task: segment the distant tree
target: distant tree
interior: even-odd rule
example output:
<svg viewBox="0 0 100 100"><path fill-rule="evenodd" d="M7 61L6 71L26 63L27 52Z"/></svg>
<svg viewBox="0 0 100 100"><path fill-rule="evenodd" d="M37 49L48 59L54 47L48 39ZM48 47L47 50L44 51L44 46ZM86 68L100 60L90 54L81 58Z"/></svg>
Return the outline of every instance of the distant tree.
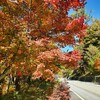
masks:
<svg viewBox="0 0 100 100"><path fill-rule="evenodd" d="M94 66L95 62L99 57L100 59L100 20L95 19L97 20L93 21L93 25L92 23L89 28L87 30L87 34L85 38L84 37L84 42L80 44L80 47L77 47L81 49L81 51L83 58L81 64L81 65L87 67L85 68L89 70L86 71L90 71L90 73L96 72L95 71L95 67Z"/></svg>
<svg viewBox="0 0 100 100"><path fill-rule="evenodd" d="M90 13L86 13L86 9L85 8L81 8L71 14L71 17L74 18L78 18L80 16L84 16L85 20L85 24L86 22L87 24L94 19L93 18L91 15L92 11L91 9Z"/></svg>

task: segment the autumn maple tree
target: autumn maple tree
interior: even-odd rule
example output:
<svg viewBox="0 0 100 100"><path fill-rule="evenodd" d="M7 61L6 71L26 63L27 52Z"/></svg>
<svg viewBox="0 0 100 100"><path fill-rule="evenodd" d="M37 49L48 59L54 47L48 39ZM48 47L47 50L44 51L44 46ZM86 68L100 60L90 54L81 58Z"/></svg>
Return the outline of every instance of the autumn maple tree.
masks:
<svg viewBox="0 0 100 100"><path fill-rule="evenodd" d="M14 77L30 77L30 79L35 80L42 78L46 81L54 81L55 74L60 71L60 66L63 65L67 68L68 67L74 67L78 65L77 61L81 59L81 57L78 51L73 51L69 53L63 53L60 49L59 47L65 47L65 46L70 44L73 46L77 45L76 44L75 37L76 35L80 40L80 42L85 35L87 26L84 22L85 17L81 15L78 19L73 19L69 14L70 9L77 10L84 7L86 1L84 0L0 0L0 80L5 78L6 74L7 75Z"/></svg>

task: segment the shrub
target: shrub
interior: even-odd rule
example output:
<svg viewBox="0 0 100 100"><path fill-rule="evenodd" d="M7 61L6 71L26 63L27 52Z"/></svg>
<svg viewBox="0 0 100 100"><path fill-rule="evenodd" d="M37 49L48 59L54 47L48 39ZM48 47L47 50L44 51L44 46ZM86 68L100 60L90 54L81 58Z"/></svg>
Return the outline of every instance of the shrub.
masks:
<svg viewBox="0 0 100 100"><path fill-rule="evenodd" d="M81 81L89 82L93 82L94 80L94 76L82 76L78 79Z"/></svg>
<svg viewBox="0 0 100 100"><path fill-rule="evenodd" d="M69 79L74 80L78 80L79 78L79 76L72 76L70 77L69 78Z"/></svg>
<svg viewBox="0 0 100 100"><path fill-rule="evenodd" d="M94 81L100 84L100 74L99 76L95 76L95 80Z"/></svg>
<svg viewBox="0 0 100 100"><path fill-rule="evenodd" d="M94 76L86 76L85 79L86 82L93 82L94 80Z"/></svg>
<svg viewBox="0 0 100 100"><path fill-rule="evenodd" d="M48 100L69 100L70 99L69 94L69 86L65 84L68 84L66 83L61 83L57 85L56 85L55 89L53 91L52 95L48 97Z"/></svg>
<svg viewBox="0 0 100 100"><path fill-rule="evenodd" d="M81 81L85 81L85 76L80 76L79 79Z"/></svg>

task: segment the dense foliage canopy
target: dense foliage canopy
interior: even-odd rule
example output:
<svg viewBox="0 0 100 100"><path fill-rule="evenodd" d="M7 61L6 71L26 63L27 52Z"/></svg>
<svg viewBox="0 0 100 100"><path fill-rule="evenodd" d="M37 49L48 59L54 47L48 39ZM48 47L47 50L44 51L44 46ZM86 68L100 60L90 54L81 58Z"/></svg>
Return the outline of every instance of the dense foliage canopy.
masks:
<svg viewBox="0 0 100 100"><path fill-rule="evenodd" d="M53 73L57 71L58 69L57 65L62 64L69 64L76 65L76 61L80 59L80 56L77 51L74 51L70 54L68 54L62 53L56 45L65 46L67 45L65 44L70 44L75 45L75 41L74 37L75 35L81 39L84 36L86 27L87 27L84 23L84 16L80 16L80 17L76 19L72 19L68 14L69 13L68 11L72 8L75 10L80 9L78 8L84 7L85 0L33 0L14 0L16 1L10 0L1 0L0 3L0 31L0 57L1 61L0 62L3 67L0 68L5 71L5 69L9 68L10 69L10 73L21 76L22 74L25 75L29 75L29 74L33 75L35 79L41 77L42 75L45 79L50 80L54 79L52 78L47 78L53 76Z"/></svg>
<svg viewBox="0 0 100 100"><path fill-rule="evenodd" d="M80 37L80 42L85 35L87 26L84 21L85 17L84 16L80 16L77 18L72 18L69 14L70 9L77 10L84 7L86 1L84 0L0 0L0 80L4 78L8 74L10 78L13 77L30 77L34 80L42 78L43 79L47 81L54 81L55 74L60 70L60 66L63 65L67 67L73 67L77 66L77 62L82 58L77 50L69 53L63 53L58 46L60 47L64 47L69 44L73 46L77 45L76 44L75 37L76 35L79 39Z"/></svg>

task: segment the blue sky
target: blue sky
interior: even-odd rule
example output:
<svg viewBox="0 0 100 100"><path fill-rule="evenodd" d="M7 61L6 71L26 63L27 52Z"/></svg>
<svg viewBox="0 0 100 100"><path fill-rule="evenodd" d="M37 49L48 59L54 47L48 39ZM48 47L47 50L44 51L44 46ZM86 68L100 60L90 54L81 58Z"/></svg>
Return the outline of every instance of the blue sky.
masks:
<svg viewBox="0 0 100 100"><path fill-rule="evenodd" d="M89 13L92 9L93 12L91 14L93 17L94 18L100 19L100 0L85 0L87 1L86 8L86 12Z"/></svg>
<svg viewBox="0 0 100 100"><path fill-rule="evenodd" d="M67 46L64 48L62 48L60 49L64 52L68 52L73 51L73 47L71 46Z"/></svg>
<svg viewBox="0 0 100 100"><path fill-rule="evenodd" d="M91 9L92 11L92 13L90 14L93 18L100 19L100 0L86 0L87 2L86 6L85 9L86 7L86 12L89 13L90 13ZM72 51L74 49L70 46L65 46L67 47L60 49L65 52L68 51Z"/></svg>

